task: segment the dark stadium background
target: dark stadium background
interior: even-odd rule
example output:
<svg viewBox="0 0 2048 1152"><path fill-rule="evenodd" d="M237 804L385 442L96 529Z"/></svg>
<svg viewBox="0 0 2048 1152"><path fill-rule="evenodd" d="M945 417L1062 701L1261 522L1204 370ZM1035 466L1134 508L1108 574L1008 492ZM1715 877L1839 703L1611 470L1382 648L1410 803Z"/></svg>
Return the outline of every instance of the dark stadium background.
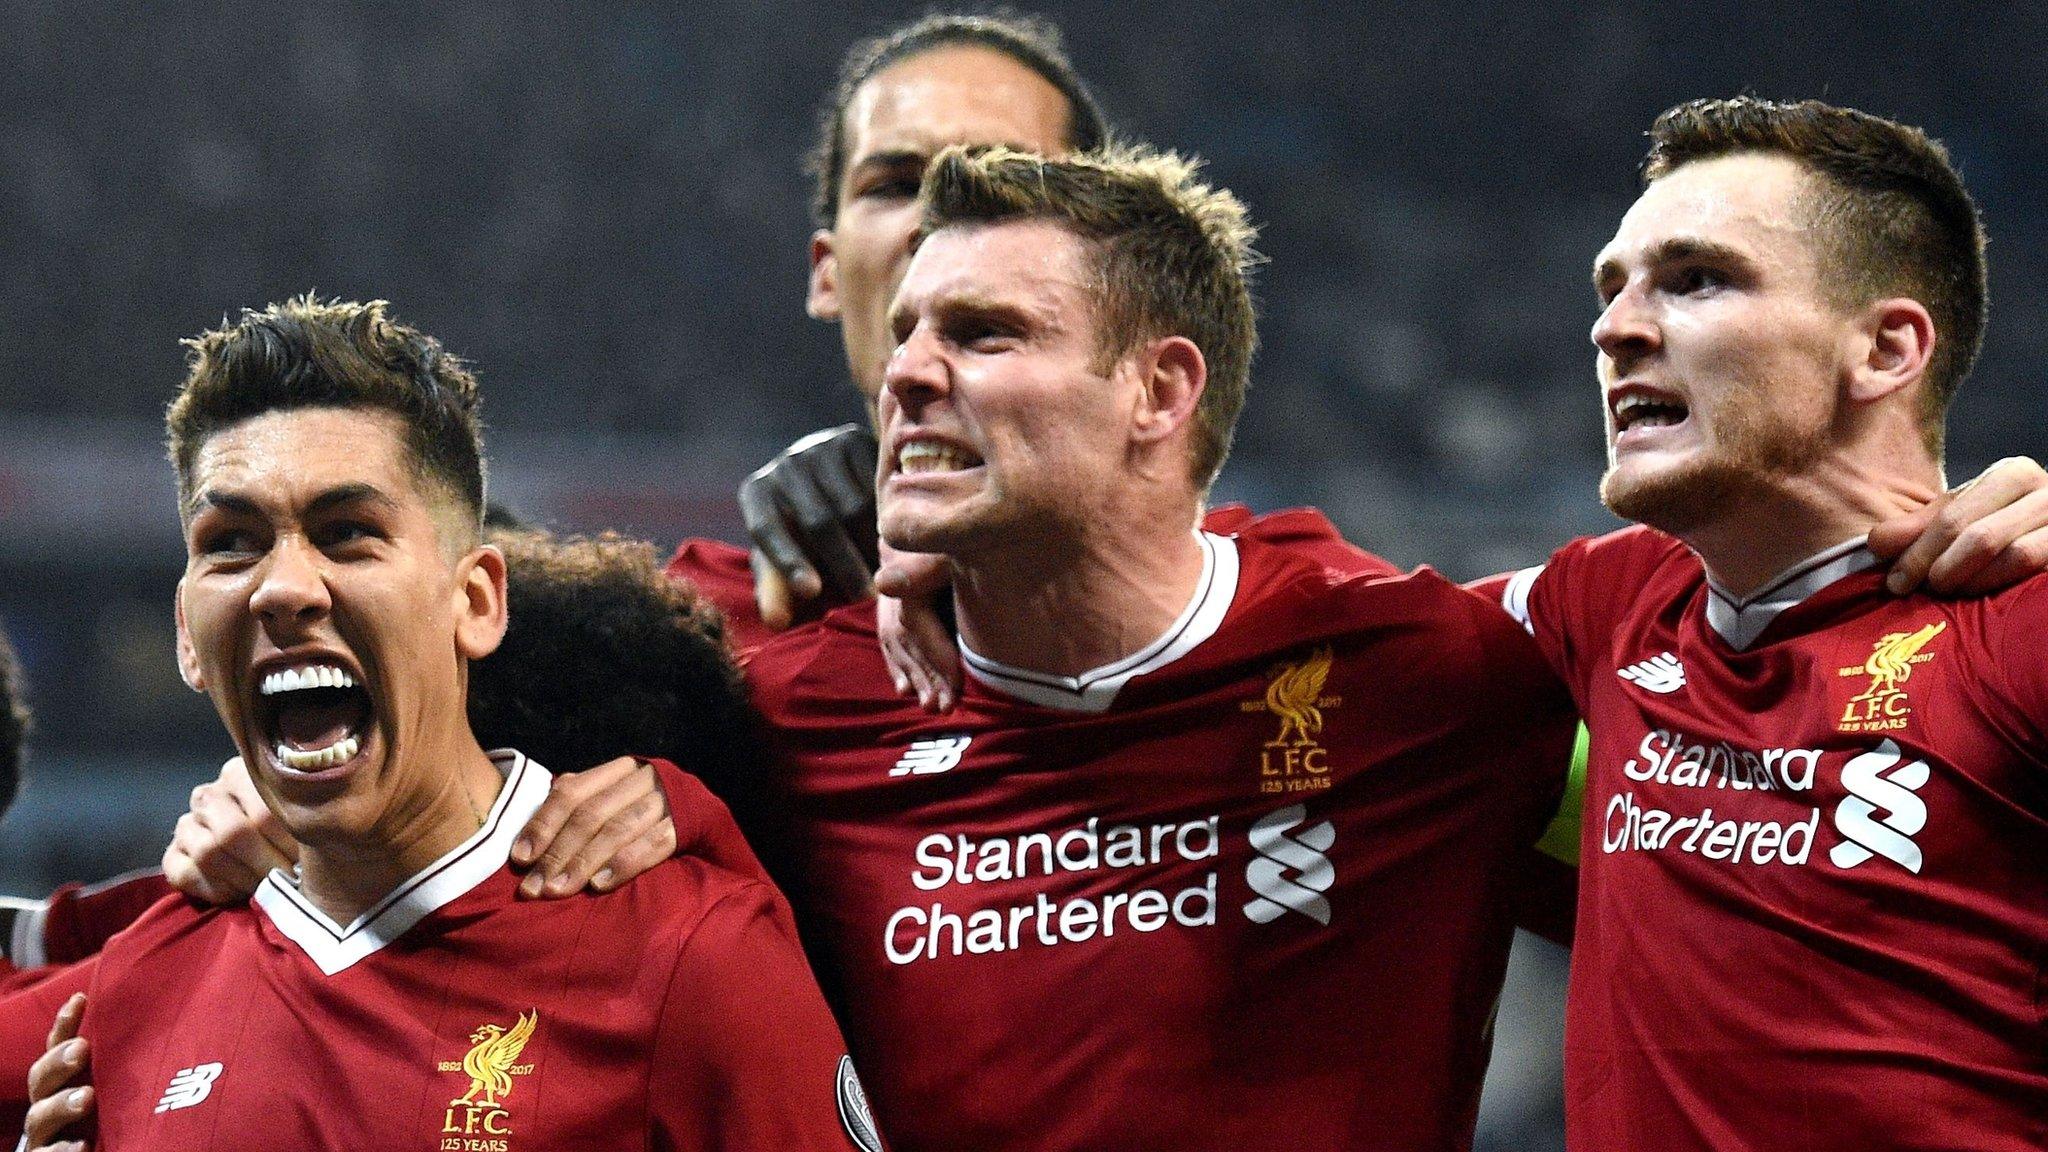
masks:
<svg viewBox="0 0 2048 1152"><path fill-rule="evenodd" d="M0 612L27 664L40 722L24 800L0 829L0 882L22 893L155 861L185 794L229 749L209 708L180 685L171 660L170 592L181 558L157 418L181 371L177 341L234 309L300 291L382 298L481 367L494 437L494 494L558 528L618 527L659 540L737 532L729 491L744 472L802 431L856 417L834 331L801 317L808 190L797 163L844 45L919 11L915 6L766 3L523 5L506 3L120 6L22 2L0 5ZM1612 524L1591 497L1602 454L1591 378L1589 260L1632 199L1643 129L1663 106L1698 95L1820 96L1924 125L1950 145L1983 206L1992 237L1993 319L1986 351L1952 418L1952 479L2008 452L2043 453L2048 337L2043 309L2048 13L2042 5L1495 3L1204 6L1124 0L1044 6L1123 130L1203 155L1264 223L1263 357L1220 498L1324 506L1356 540L1404 564L1431 562L1462 578L1537 561L1568 536ZM1555 1092L1560 952L1525 953L1505 1002L1482 1148L1559 1148Z"/></svg>

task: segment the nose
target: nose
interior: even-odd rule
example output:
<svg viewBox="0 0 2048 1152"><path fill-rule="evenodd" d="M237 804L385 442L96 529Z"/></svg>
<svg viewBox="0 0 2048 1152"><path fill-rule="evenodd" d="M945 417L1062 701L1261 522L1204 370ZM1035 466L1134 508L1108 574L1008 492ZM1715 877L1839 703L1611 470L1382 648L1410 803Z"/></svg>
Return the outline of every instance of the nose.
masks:
<svg viewBox="0 0 2048 1152"><path fill-rule="evenodd" d="M894 349L885 368L884 393L896 406L913 415L925 404L944 395L950 387L950 371L937 337L925 323L919 323Z"/></svg>
<svg viewBox="0 0 2048 1152"><path fill-rule="evenodd" d="M278 538L264 561L264 570L250 602L251 609L271 630L284 631L324 617L331 608L331 598L319 554L303 536L289 535Z"/></svg>
<svg viewBox="0 0 2048 1152"><path fill-rule="evenodd" d="M1639 285L1631 282L1610 299L1592 326L1590 339L1602 353L1619 365L1657 348L1660 336L1655 319Z"/></svg>

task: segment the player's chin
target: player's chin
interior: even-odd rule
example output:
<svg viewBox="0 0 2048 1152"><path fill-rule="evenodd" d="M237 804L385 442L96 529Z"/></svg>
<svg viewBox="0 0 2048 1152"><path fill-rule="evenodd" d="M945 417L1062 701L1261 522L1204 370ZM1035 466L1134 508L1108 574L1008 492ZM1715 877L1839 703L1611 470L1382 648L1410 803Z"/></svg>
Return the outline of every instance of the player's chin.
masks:
<svg viewBox="0 0 2048 1152"><path fill-rule="evenodd" d="M1667 459L1666 454L1643 453L1621 457L1610 466L1601 481L1600 496L1603 504L1617 516L1676 534L1695 528L1712 516L1737 486L1736 478L1707 461Z"/></svg>

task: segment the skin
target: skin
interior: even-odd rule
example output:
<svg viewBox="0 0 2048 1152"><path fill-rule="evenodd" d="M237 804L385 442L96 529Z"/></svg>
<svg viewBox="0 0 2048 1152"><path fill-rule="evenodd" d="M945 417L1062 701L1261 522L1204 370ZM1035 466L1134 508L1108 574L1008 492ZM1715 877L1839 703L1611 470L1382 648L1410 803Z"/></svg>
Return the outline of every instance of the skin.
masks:
<svg viewBox="0 0 2048 1152"><path fill-rule="evenodd" d="M1003 663L1073 675L1119 658L1155 639L1185 606L1199 577L1202 557L1192 534L1200 502L1190 474L1192 416L1207 375L1201 352L1182 336L1151 340L1103 366L1085 242L1055 223L1028 220L942 228L921 244L890 313L897 341L877 408L884 451L878 473L878 520L884 541L894 548L948 555L962 636L977 650ZM953 451L958 466L938 471L906 470L901 453L919 441Z"/></svg>
<svg viewBox="0 0 2048 1152"><path fill-rule="evenodd" d="M1831 299L1806 215L1814 178L1787 157L1749 153L1690 163L1650 184L1596 260L1594 281L1603 309L1591 332L1606 409L1609 460L1601 497L1617 514L1661 528L1693 545L1718 583L1740 596L1802 559L1933 500L1944 488L1940 466L1920 442L1916 400L1936 334L1926 309L1913 299L1891 298L1850 306ZM1632 394L1685 405L1686 418L1667 427L1619 426L1615 405Z"/></svg>
<svg viewBox="0 0 2048 1152"><path fill-rule="evenodd" d="M846 109L847 164L832 225L813 234L807 311L815 318L840 324L851 379L871 405L881 388L884 365L894 344L888 319L888 306L909 262L918 216L915 197L924 168L934 154L951 144L1001 144L1045 155L1065 151L1070 113L1065 97L1043 77L1004 53L976 46L948 45L901 60L860 85Z"/></svg>
<svg viewBox="0 0 2048 1152"><path fill-rule="evenodd" d="M806 308L811 317L839 324L850 377L873 413L887 357L895 345L886 310L909 262L918 219L915 197L924 167L935 153L952 144L1000 144L1053 156L1068 150L1073 110L1063 94L1036 72L1006 54L978 45L939 46L895 63L858 86L845 111L846 161L831 226L814 232L810 244L811 273ZM797 543L780 515L760 517L769 535L777 538L773 554L758 547L753 552L757 602L763 619L778 629L793 620L797 605L825 592L825 580L802 552L806 549L857 552L842 528ZM928 642L950 647L950 639L930 614L913 614L911 624ZM905 577L885 550L877 578L892 591ZM807 484L802 467L775 469L791 485ZM865 574L865 561L847 568ZM941 682L933 679L927 687L936 694Z"/></svg>
<svg viewBox="0 0 2048 1152"><path fill-rule="evenodd" d="M264 413L213 435L197 453L185 527L189 563L176 595L180 665L190 685L209 694L242 755L258 793L300 844L302 890L329 918L343 924L476 831L502 784L499 774L470 731L464 709L467 662L495 650L506 625L504 560L494 547L472 544L450 529L452 496L424 489L404 454L400 417L382 412L320 408ZM350 669L373 703L360 750L348 763L309 775L281 765L257 700L265 672L314 661Z"/></svg>

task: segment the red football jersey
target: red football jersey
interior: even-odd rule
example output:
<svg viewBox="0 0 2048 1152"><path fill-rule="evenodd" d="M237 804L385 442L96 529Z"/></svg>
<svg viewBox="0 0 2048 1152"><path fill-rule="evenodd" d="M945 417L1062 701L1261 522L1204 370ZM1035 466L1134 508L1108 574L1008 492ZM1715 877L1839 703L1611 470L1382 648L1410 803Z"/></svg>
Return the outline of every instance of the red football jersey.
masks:
<svg viewBox="0 0 2048 1152"><path fill-rule="evenodd" d="M0 993L11 992L43 979L52 966L73 963L95 953L110 937L132 924L142 913L173 890L160 871L152 869L125 874L94 884L66 884L43 901L0 897L0 943L4 943L6 953L0 957Z"/></svg>
<svg viewBox="0 0 2048 1152"><path fill-rule="evenodd" d="M1039 675L967 655L971 676L954 712L934 716L895 695L875 643L872 609L846 608L759 650L750 677L784 759L775 783L788 829L756 842L783 862L813 949L829 959L844 1022L893 1145L908 1150L1464 1149L1469 1146L1510 934L1514 863L1551 815L1572 725L1564 692L1512 620L1432 573L1326 566L1301 542L1298 513L1267 538L1205 535L1202 589L1167 634L1134 655L1079 678Z"/></svg>
<svg viewBox="0 0 2048 1152"><path fill-rule="evenodd" d="M690 584L723 614L732 650L745 655L777 634L760 617L748 549L721 541L697 538L683 540L665 568L671 578ZM1203 526L1216 533L1235 533L1257 523L1269 538L1299 544L1325 563L1350 571L1366 571L1384 563L1340 539L1320 514L1303 508L1255 516L1242 504L1225 504L1208 511ZM820 606L815 600L799 613L797 624L818 618Z"/></svg>
<svg viewBox="0 0 2048 1152"><path fill-rule="evenodd" d="M168 899L101 952L84 1019L99 1099L99 1148L261 1149L296 1148L430 1149L477 1152L559 1149L878 1149L837 1030L796 943L786 907L766 881L677 858L609 895L521 901L505 863L512 840L548 792L548 773L514 754L497 753L508 782L479 832L345 928L328 921L278 872L267 879L247 908L203 909Z"/></svg>
<svg viewBox="0 0 2048 1152"><path fill-rule="evenodd" d="M2048 1149L2048 735L2048 577L1989 598L1959 601L1887 595L1876 559L1855 540L1819 555L1742 602L1711 586L1690 550L1640 527L1568 546L1507 589L1575 693L1593 735L1581 856L1581 897L1567 1023L1567 1114L1570 1143L1579 1149L2011 1150Z"/></svg>

